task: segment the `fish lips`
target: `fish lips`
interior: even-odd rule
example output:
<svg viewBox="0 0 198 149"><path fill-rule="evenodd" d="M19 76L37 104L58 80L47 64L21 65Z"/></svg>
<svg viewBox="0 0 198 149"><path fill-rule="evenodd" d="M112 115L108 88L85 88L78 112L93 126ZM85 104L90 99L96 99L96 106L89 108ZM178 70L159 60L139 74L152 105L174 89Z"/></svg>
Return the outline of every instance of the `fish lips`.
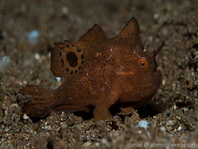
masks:
<svg viewBox="0 0 198 149"><path fill-rule="evenodd" d="M140 92L138 93L141 98L151 98L156 92L160 86L161 85L162 75L160 70L156 70L153 74L153 75L149 80L145 80L144 82L144 85L139 85L138 91ZM148 83L147 86L145 83Z"/></svg>

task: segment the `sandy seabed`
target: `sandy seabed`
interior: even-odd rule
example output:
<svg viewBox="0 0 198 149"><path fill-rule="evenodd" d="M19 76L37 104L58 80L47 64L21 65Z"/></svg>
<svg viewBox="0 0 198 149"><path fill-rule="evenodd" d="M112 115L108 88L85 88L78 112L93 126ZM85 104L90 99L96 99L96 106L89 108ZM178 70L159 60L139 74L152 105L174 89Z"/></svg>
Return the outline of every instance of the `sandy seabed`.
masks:
<svg viewBox="0 0 198 149"><path fill-rule="evenodd" d="M198 59L198 12L196 0L188 0L184 1L178 0L162 0L142 1L126 0L122 1L116 0L84 0L86 1L74 0L71 1L63 0L56 1L52 0L36 0L32 1L28 0L23 1L17 0L11 2L7 0L1 0L0 3L0 147L5 149L20 148L56 149L75 148L164 148L198 148L198 77L197 73ZM151 50L159 45L162 41L166 41L166 45L157 57L159 68L162 72L163 78L161 87L151 101L147 104L137 109L132 115L124 116L120 114L115 114L113 119L106 120L98 122L94 122L92 118L85 120L80 116L73 113L59 112L53 112L46 118L37 120L33 119L22 113L20 103L24 100L24 96L18 93L18 90L27 84L36 84L48 88L57 88L60 84L53 75L50 70L50 52L52 45L55 41L61 41L68 40L75 41L91 27L95 24L100 24L109 37L115 36L132 16L136 17L140 26L142 39L146 49ZM136 127L140 121L145 121L149 123L147 129Z"/></svg>

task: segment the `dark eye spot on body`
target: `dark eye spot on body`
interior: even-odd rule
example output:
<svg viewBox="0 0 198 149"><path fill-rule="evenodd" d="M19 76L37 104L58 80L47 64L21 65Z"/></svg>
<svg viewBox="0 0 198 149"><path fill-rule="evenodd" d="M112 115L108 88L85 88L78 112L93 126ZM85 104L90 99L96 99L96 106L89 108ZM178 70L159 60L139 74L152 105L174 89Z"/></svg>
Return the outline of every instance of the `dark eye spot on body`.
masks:
<svg viewBox="0 0 198 149"><path fill-rule="evenodd" d="M68 52L66 56L66 58L68 62L71 67L74 67L78 65L78 58L75 53L71 52Z"/></svg>

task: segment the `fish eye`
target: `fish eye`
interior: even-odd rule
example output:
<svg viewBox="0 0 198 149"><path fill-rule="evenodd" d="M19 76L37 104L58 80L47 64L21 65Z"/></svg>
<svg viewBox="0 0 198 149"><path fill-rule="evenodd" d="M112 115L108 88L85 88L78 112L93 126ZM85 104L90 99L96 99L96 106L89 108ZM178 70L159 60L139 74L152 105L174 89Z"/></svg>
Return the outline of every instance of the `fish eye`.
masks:
<svg viewBox="0 0 198 149"><path fill-rule="evenodd" d="M148 68L148 62L146 58L143 57L139 59L138 63L140 67L144 68Z"/></svg>

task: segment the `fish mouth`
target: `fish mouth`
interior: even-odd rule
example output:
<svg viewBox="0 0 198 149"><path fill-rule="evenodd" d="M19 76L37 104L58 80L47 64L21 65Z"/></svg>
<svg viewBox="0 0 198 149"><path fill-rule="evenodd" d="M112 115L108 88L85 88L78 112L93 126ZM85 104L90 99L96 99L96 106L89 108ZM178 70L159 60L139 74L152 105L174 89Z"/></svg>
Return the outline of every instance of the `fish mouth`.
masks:
<svg viewBox="0 0 198 149"><path fill-rule="evenodd" d="M162 76L162 75L160 70L156 70L154 73L154 79L156 79L154 82L155 85L158 89L161 84Z"/></svg>
<svg viewBox="0 0 198 149"><path fill-rule="evenodd" d="M147 81L145 79L146 82L148 81L152 81L148 84L146 85L140 85L139 88L141 96L146 95L151 95L155 94L155 93L160 86L161 84L162 77L161 72L160 70L156 70L153 74L153 78L152 76L151 80L147 80Z"/></svg>

